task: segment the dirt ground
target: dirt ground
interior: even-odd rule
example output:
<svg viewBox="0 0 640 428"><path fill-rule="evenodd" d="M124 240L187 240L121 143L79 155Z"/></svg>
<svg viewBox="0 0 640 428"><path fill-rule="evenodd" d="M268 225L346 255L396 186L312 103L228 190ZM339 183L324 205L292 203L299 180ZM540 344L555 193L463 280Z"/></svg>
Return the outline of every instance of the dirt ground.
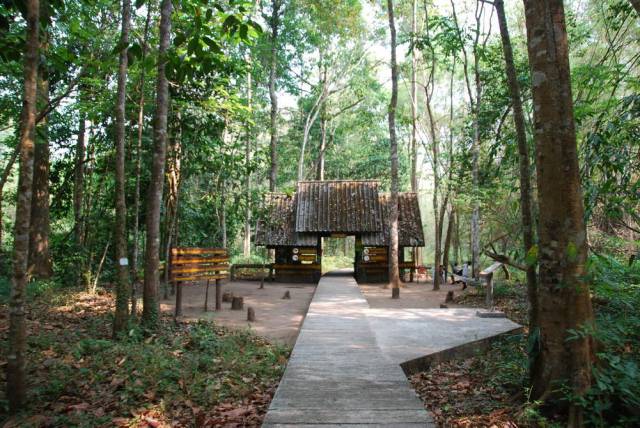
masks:
<svg viewBox="0 0 640 428"><path fill-rule="evenodd" d="M208 311L204 313L205 284L185 285L183 289L183 318L187 320L207 319L215 321L223 326L235 328L249 328L256 334L282 344L291 345L295 343L300 327L306 313L315 290L315 285L309 284L289 284L265 282L264 289L259 289L259 282L253 281L236 281L223 284L223 291L230 291L236 296L242 296L244 300L244 309L240 311L230 309L231 304L223 301L221 312L215 312L215 285L210 285ZM175 296L167 300L161 300L161 310L173 314L175 305ZM256 322L247 322L247 307L251 307L255 310ZM290 291L291 299L281 299L286 291Z"/></svg>
<svg viewBox="0 0 640 428"><path fill-rule="evenodd" d="M398 308L403 309L418 308L422 309L439 308L441 303L444 303L448 291L454 291L454 296L458 296L462 294L462 284L456 284L455 285L449 284L441 285L440 291L432 291L433 284L430 280L427 282L423 279L418 283L405 282L400 290L400 299L391 299L391 289L382 289L382 284L360 284L360 287L371 308ZM448 302L448 308L462 307Z"/></svg>

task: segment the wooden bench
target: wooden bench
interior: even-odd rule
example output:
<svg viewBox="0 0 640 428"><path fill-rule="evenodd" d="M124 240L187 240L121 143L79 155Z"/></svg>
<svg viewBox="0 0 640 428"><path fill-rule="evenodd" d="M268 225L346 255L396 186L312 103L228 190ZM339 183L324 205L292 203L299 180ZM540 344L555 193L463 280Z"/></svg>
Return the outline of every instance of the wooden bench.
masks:
<svg viewBox="0 0 640 428"><path fill-rule="evenodd" d="M452 274L454 281L462 281L469 285L478 286L485 286L486 297L485 301L487 308L491 309L493 306L493 275L495 271L503 266L503 263L499 262L495 262L490 266L479 273L480 280L470 277L466 277L456 274Z"/></svg>
<svg viewBox="0 0 640 428"><path fill-rule="evenodd" d="M263 264L257 263L259 264L235 264L231 265L230 272L230 277L231 281L235 281L237 271L241 269L259 269L262 271L268 269L269 271L268 278L270 282L273 282L274 280L273 272L274 266L272 263L267 263Z"/></svg>
<svg viewBox="0 0 640 428"><path fill-rule="evenodd" d="M176 299L175 316L182 316L182 285L186 282L207 281L205 294L204 311L208 311L208 298L210 281L215 279L216 289L216 300L215 307L217 311L221 310L222 302L222 293L220 280L229 278L229 258L227 250L223 248L171 248L169 267L170 279L176 285Z"/></svg>

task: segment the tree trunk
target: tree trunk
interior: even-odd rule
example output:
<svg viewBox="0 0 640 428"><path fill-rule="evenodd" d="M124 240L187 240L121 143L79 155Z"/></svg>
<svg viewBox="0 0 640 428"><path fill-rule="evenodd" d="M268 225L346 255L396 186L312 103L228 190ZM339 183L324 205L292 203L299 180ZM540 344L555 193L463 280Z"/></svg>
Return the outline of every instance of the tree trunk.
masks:
<svg viewBox="0 0 640 428"><path fill-rule="evenodd" d="M318 156L318 163L316 179L322 181L324 180L325 170L325 157L327 134L327 124L326 109L323 108L323 110L320 116L320 122L321 138Z"/></svg>
<svg viewBox="0 0 640 428"><path fill-rule="evenodd" d="M154 152L151 176L147 197L146 224L147 236L146 243L143 296L143 310L142 321L148 328L157 328L159 315L158 286L159 282L160 220L160 208L162 200L167 140L167 121L169 101L168 82L166 75L166 58L170 41L172 4L171 0L162 0L160 26L156 96L156 111L154 115Z"/></svg>
<svg viewBox="0 0 640 428"><path fill-rule="evenodd" d="M2 207L4 186L6 183L11 173L12 168L20 153L20 146L18 145L14 150L4 169L0 178L0 248L2 248L3 233L2 212Z"/></svg>
<svg viewBox="0 0 640 428"><path fill-rule="evenodd" d="M86 121L84 112L79 111L79 127L76 146L75 157L74 180L73 202L74 216L74 241L78 247L83 247L84 243L84 217L83 213L84 197L85 160L86 150Z"/></svg>
<svg viewBox="0 0 640 428"><path fill-rule="evenodd" d="M449 259L451 244L453 229L455 207L452 207L448 217L448 221L444 244L443 257L442 256L444 269L449 272Z"/></svg>
<svg viewBox="0 0 640 428"><path fill-rule="evenodd" d="M31 225L29 233L29 270L33 277L41 279L49 278L53 275L51 259L49 249L50 221L50 193L49 189L50 155L48 136L48 116L45 116L41 122L36 125L36 143L34 151L34 166L33 187L31 209ZM40 63L38 77L38 110L43 110L49 104L49 79L46 63ZM40 47L40 52L46 52L48 41L44 40ZM46 30L43 37L47 38Z"/></svg>
<svg viewBox="0 0 640 428"><path fill-rule="evenodd" d="M410 178L412 192L418 192L417 167L417 88L416 82L417 60L416 54L417 48L415 45L417 34L416 16L417 14L417 0L412 0L411 31L412 32L411 36L413 48L411 54L411 120L412 126L411 130L410 145L411 177Z"/></svg>
<svg viewBox="0 0 640 428"><path fill-rule="evenodd" d="M246 258L250 257L251 249L251 205L251 177L250 164L252 136L251 127L250 123L247 123L246 128L247 129L245 147L245 217L243 243L243 256ZM247 74L247 99L249 112L252 113L252 78L250 70Z"/></svg>
<svg viewBox="0 0 640 428"><path fill-rule="evenodd" d="M391 50L391 66L392 90L388 113L388 117L390 141L391 183L390 207L389 211L390 231L389 281L393 289L392 298L398 298L400 281L399 273L398 222L398 194L399 190L398 169L398 159L396 129L395 119L396 113L398 93L398 74L396 56L396 31L394 17L393 0L387 0L388 16L390 32Z"/></svg>
<svg viewBox="0 0 640 428"><path fill-rule="evenodd" d="M533 227L531 203L532 199L531 194L529 151L526 135L526 130L519 85L517 77L512 48L505 14L503 0L495 0L494 5L496 9L500 30L505 61L505 66L513 110L513 117L516 133L519 155L521 217L523 228L523 234L524 254L527 255L534 245ZM529 263L526 271L528 294L530 306L529 317L529 327L533 330L537 325L537 299L536 295L537 281L535 264Z"/></svg>
<svg viewBox="0 0 640 428"><path fill-rule="evenodd" d="M20 128L20 165L14 234L13 273L9 303L9 325L6 380L7 378L7 396L11 413L15 413L22 409L26 398L26 320L25 295L28 278L29 230L30 226L33 178L37 91L37 78L39 47L39 0L26 0L26 38L24 60L24 92Z"/></svg>
<svg viewBox="0 0 640 428"><path fill-rule="evenodd" d="M133 282L131 290L131 313L135 318L137 311L137 297L136 288L138 281L139 226L140 198L141 165L142 145L144 122L145 87L145 68L142 67L139 81L140 95L138 106L137 135L135 173L134 208L133 219L133 234L131 254L131 274ZM141 59L141 64L144 64L148 50L148 41L151 18L152 7L148 4L147 9L147 15L144 30L144 34Z"/></svg>
<svg viewBox="0 0 640 428"><path fill-rule="evenodd" d="M545 398L548 403L557 403L561 393L557 383L567 381L574 394L580 397L590 386L593 355L592 338L581 336L567 341L570 330L579 330L593 324L593 314L588 285L585 281L587 248L583 201L580 179L571 88L567 37L562 0L524 0L532 85L534 120L534 134L537 152L537 171L539 215L539 274L538 305L539 341L532 355L532 399ZM582 409L573 403L569 413L569 426L582 426Z"/></svg>
<svg viewBox="0 0 640 428"><path fill-rule="evenodd" d="M276 91L277 67L278 63L277 50L279 23L279 17L281 0L272 0L272 13L270 22L271 30L271 57L269 75L269 91L271 107L270 114L270 158L271 162L269 180L269 189L272 193L276 190L277 180L277 171L278 167L277 158L277 125L278 103Z"/></svg>
<svg viewBox="0 0 640 428"><path fill-rule="evenodd" d="M130 0L122 0L122 24L120 44L123 48L120 52L119 61L117 91L117 100L115 108L116 122L116 136L115 147L116 151L115 162L115 180L116 184L115 205L115 245L117 277L116 281L116 304L113 328L113 337L125 331L128 323L130 291L127 243L127 231L126 224L127 216L125 194L126 190L125 165L125 121L126 91L128 60L127 56L129 40L130 12L131 7Z"/></svg>
<svg viewBox="0 0 640 428"><path fill-rule="evenodd" d="M640 16L640 0L630 0L630 2L633 7Z"/></svg>

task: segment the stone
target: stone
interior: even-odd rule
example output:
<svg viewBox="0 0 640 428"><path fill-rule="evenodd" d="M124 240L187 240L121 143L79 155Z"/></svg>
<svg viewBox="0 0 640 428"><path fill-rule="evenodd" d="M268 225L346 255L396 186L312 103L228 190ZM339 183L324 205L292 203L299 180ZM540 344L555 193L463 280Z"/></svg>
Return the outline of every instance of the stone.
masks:
<svg viewBox="0 0 640 428"><path fill-rule="evenodd" d="M291 295L289 290L287 290L284 294L282 298L283 299L291 299Z"/></svg>

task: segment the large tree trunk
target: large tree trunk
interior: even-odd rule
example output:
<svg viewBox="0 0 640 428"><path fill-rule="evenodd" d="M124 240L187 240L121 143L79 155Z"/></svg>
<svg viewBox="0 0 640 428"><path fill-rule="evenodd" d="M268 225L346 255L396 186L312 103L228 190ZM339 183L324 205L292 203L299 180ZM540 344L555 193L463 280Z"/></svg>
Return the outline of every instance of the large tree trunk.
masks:
<svg viewBox="0 0 640 428"><path fill-rule="evenodd" d="M398 159L396 129L395 119L396 113L398 93L398 74L396 56L396 32L393 5L393 0L387 0L388 16L390 32L391 50L391 64L392 92L389 106L388 115L390 142L391 182L391 189L389 213L390 229L389 276L389 281L393 289L392 298L399 298L399 293L400 278L399 271L398 224L398 194L399 190L398 169Z"/></svg>
<svg viewBox="0 0 640 428"><path fill-rule="evenodd" d="M145 68L142 67L139 81L140 95L138 106L137 131L136 157L135 170L135 181L133 223L133 234L131 254L131 274L133 281L131 292L131 313L135 318L137 311L137 296L136 289L138 282L139 224L140 200L141 164L142 150L142 144L144 124L145 82ZM141 59L143 65L148 51L148 41L152 7L148 5L144 30L144 34Z"/></svg>
<svg viewBox="0 0 640 428"><path fill-rule="evenodd" d="M167 121L169 101L168 82L166 75L166 58L170 41L172 4L171 0L162 0L161 9L158 62L156 97L156 111L154 117L154 151L151 178L147 196L146 227L147 233L145 259L142 321L149 328L157 327L159 315L158 286L159 280L160 222L160 208L162 201L167 140Z"/></svg>
<svg viewBox="0 0 640 428"><path fill-rule="evenodd" d="M532 201L531 192L529 154L529 149L526 136L525 122L520 92L509 33L504 8L503 0L495 0L494 4L496 9L500 30L505 61L505 66L513 110L513 118L515 126L519 155L521 217L523 228L523 242L525 255L533 248L534 244L532 213L531 205ZM532 330L537 324L537 297L536 293L537 285L536 269L534 263L529 263L526 275L530 307L529 316L529 326Z"/></svg>
<svg viewBox="0 0 640 428"><path fill-rule="evenodd" d="M557 383L566 381L575 395L580 396L590 387L593 354L592 339L588 336L580 336L568 340L570 330L578 330L593 324L593 315L588 285L585 281L587 248L583 201L579 170L571 88L567 37L562 0L525 0L525 14L532 83L535 140L537 152L537 171L539 215L539 272L538 307L539 341L532 354L532 399L544 398L548 403L554 403L561 393ZM569 416L569 426L582 426L582 409L572 404Z"/></svg>
<svg viewBox="0 0 640 428"><path fill-rule="evenodd" d="M28 279L29 227L30 229L33 176L33 164L35 137L39 40L39 0L25 0L27 25L24 61L24 91L20 130L20 165L14 234L13 273L9 303L9 326L6 376L7 382L7 395L10 411L14 413L22 409L26 398L26 319L25 296Z"/></svg>
<svg viewBox="0 0 640 428"><path fill-rule="evenodd" d="M122 0L122 25L120 43L123 47L120 52L118 73L117 98L115 109L116 117L116 137L115 146L116 150L115 163L115 180L116 184L115 205L116 214L115 219L115 247L117 271L116 296L116 304L113 331L114 337L126 330L129 314L129 305L130 293L127 241L126 219L127 215L125 195L125 115L128 60L127 56L129 39L130 11L131 7L130 0Z"/></svg>
<svg viewBox="0 0 640 428"><path fill-rule="evenodd" d="M53 275L52 262L49 250L50 222L50 191L49 183L50 161L50 151L48 137L48 116L44 116L42 120L36 126L36 143L34 151L34 165L33 188L31 210L31 225L29 233L29 270L33 277L42 279L49 278ZM49 78L47 68L47 63L39 63L38 84L38 110L44 110L49 102ZM40 48L41 52L46 52L48 43L46 32Z"/></svg>
<svg viewBox="0 0 640 428"><path fill-rule="evenodd" d="M278 64L277 50L279 23L279 17L281 0L272 0L272 13L270 22L271 30L271 57L269 75L269 91L271 107L270 114L270 158L271 162L269 180L269 191L275 192L277 181L277 171L278 167L277 158L277 125L278 103L276 91L277 68Z"/></svg>

